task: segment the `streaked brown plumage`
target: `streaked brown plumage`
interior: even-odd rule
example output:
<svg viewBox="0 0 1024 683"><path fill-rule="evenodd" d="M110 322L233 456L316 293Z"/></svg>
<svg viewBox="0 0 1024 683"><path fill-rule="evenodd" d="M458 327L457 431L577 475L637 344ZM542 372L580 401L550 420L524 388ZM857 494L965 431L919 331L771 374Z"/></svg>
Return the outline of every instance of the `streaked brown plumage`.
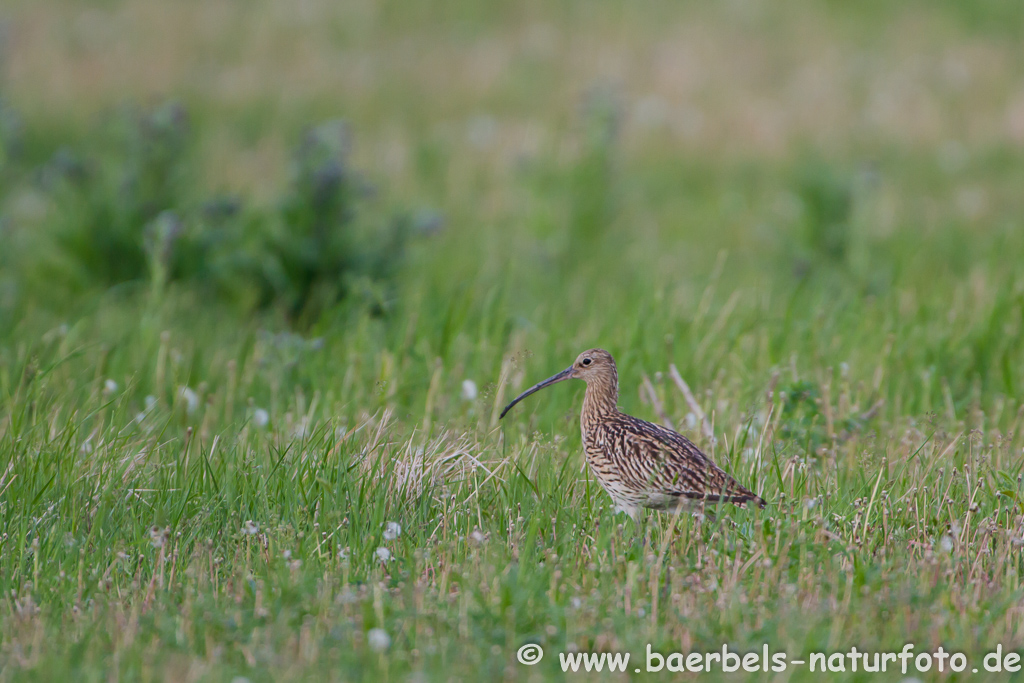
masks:
<svg viewBox="0 0 1024 683"><path fill-rule="evenodd" d="M599 482L612 498L618 510L624 511L636 520L642 507L660 510L672 510L693 504L724 501L742 505L752 502L764 508L765 502L720 468L685 437L669 429L622 413L617 409L618 381L616 366L611 354L602 349L591 349L580 354L572 366L523 392L502 411L501 418L517 403L527 396L554 383L573 378L583 379L587 384L580 421L586 459Z"/></svg>

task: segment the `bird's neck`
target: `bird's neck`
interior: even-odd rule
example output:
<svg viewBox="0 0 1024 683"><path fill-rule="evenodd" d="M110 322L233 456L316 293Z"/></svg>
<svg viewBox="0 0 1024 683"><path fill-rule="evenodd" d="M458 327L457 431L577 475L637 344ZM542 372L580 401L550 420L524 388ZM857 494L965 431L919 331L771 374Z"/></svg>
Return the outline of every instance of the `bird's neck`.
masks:
<svg viewBox="0 0 1024 683"><path fill-rule="evenodd" d="M588 381L583 403L583 407L581 417L585 423L590 419L617 412L618 385L617 377L613 375L608 377L593 378Z"/></svg>

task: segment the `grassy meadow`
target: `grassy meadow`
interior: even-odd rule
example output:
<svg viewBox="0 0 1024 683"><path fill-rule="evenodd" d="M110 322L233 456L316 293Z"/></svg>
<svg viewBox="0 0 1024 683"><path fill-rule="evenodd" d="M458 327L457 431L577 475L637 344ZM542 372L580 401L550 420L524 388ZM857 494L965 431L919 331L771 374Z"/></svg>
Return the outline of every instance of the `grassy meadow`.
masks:
<svg viewBox="0 0 1024 683"><path fill-rule="evenodd" d="M0 680L154 681L675 679L765 677L761 674L643 672L648 644L656 652L786 652L790 660L850 650L965 653L966 672L909 671L914 679L985 678L984 654L1024 650L1024 59L1024 4L1000 0L839 3L825 0L694 2L304 2L8 0L0 9ZM583 383L560 383L496 418L509 399L599 345L617 358L623 411L677 428L769 503L765 510L718 509L713 516L648 514L639 526L616 514L583 463L578 421ZM631 652L628 671L562 674L558 654L578 652ZM777 680L905 678L850 670L813 675L805 665L767 674ZM539 664L519 664L516 650L530 642L546 650Z"/></svg>

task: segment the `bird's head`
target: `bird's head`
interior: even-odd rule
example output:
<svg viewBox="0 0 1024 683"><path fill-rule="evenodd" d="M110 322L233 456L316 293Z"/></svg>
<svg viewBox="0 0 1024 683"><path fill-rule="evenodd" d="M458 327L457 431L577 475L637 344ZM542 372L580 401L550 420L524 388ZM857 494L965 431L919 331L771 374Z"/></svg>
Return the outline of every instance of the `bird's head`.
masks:
<svg viewBox="0 0 1024 683"><path fill-rule="evenodd" d="M571 377L588 381L605 378L616 372L615 363L610 353L602 349L596 348L582 352L577 358L571 367Z"/></svg>
<svg viewBox="0 0 1024 683"><path fill-rule="evenodd" d="M585 351L579 355L571 366L547 379L535 385L518 396L505 407L500 416L503 418L513 406L528 396L544 388L565 380L574 378L581 379L587 382L608 382L613 386L617 385L617 375L615 363L610 353L602 349L595 348Z"/></svg>

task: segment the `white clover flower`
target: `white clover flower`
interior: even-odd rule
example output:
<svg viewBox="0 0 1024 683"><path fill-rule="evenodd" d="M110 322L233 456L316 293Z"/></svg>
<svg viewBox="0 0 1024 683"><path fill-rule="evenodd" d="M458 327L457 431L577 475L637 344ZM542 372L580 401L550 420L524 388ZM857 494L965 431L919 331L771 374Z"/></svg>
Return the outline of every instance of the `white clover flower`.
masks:
<svg viewBox="0 0 1024 683"><path fill-rule="evenodd" d="M473 380L467 379L462 382L462 392L461 390L462 399L466 401L472 401L477 398L478 392L476 383Z"/></svg>
<svg viewBox="0 0 1024 683"><path fill-rule="evenodd" d="M383 533L383 539L390 541L396 539L401 534L402 528L397 522L390 521L386 523L386 527Z"/></svg>
<svg viewBox="0 0 1024 683"><path fill-rule="evenodd" d="M252 422L257 428L262 429L266 427L269 423L269 415L268 411L262 408L256 408L253 413Z"/></svg>
<svg viewBox="0 0 1024 683"><path fill-rule="evenodd" d="M112 379L107 379L104 384L104 393L108 395L115 393L118 389L118 383Z"/></svg>
<svg viewBox="0 0 1024 683"><path fill-rule="evenodd" d="M285 549L282 554L284 559L286 560L290 560L292 558L292 554L291 550Z"/></svg>
<svg viewBox="0 0 1024 683"><path fill-rule="evenodd" d="M384 547L378 547L375 552L376 557L382 562L388 562L392 557L390 550Z"/></svg>
<svg viewBox="0 0 1024 683"><path fill-rule="evenodd" d="M486 539L485 533L484 535L479 529L475 529L470 535L470 540L477 544L482 544Z"/></svg>
<svg viewBox="0 0 1024 683"><path fill-rule="evenodd" d="M383 628L373 628L368 631L367 636L367 642L370 648L378 653L388 649L391 643L391 638Z"/></svg>
<svg viewBox="0 0 1024 683"><path fill-rule="evenodd" d="M949 553L953 547L953 541L951 537L946 535L941 538L940 543L940 550L945 553Z"/></svg>
<svg viewBox="0 0 1024 683"><path fill-rule="evenodd" d="M338 556L341 560L346 561L350 558L351 553L349 547L344 547L339 549Z"/></svg>
<svg viewBox="0 0 1024 683"><path fill-rule="evenodd" d="M698 419L695 413L689 411L685 417L687 429L691 430L695 429L698 425Z"/></svg>
<svg viewBox="0 0 1024 683"><path fill-rule="evenodd" d="M153 525L149 531L150 542L153 547L158 549L163 547L166 539L165 531L158 526Z"/></svg>
<svg viewBox="0 0 1024 683"><path fill-rule="evenodd" d="M292 431L293 437L297 439L304 439L310 434L310 421L308 416L303 416L295 425Z"/></svg>
<svg viewBox="0 0 1024 683"><path fill-rule="evenodd" d="M241 531L244 535L251 536L256 535L259 531L259 524L251 520L246 520L241 529Z"/></svg>
<svg viewBox="0 0 1024 683"><path fill-rule="evenodd" d="M187 413L191 414L198 408L199 402L198 396L194 390L187 386L182 386L180 390L180 395L185 402Z"/></svg>

